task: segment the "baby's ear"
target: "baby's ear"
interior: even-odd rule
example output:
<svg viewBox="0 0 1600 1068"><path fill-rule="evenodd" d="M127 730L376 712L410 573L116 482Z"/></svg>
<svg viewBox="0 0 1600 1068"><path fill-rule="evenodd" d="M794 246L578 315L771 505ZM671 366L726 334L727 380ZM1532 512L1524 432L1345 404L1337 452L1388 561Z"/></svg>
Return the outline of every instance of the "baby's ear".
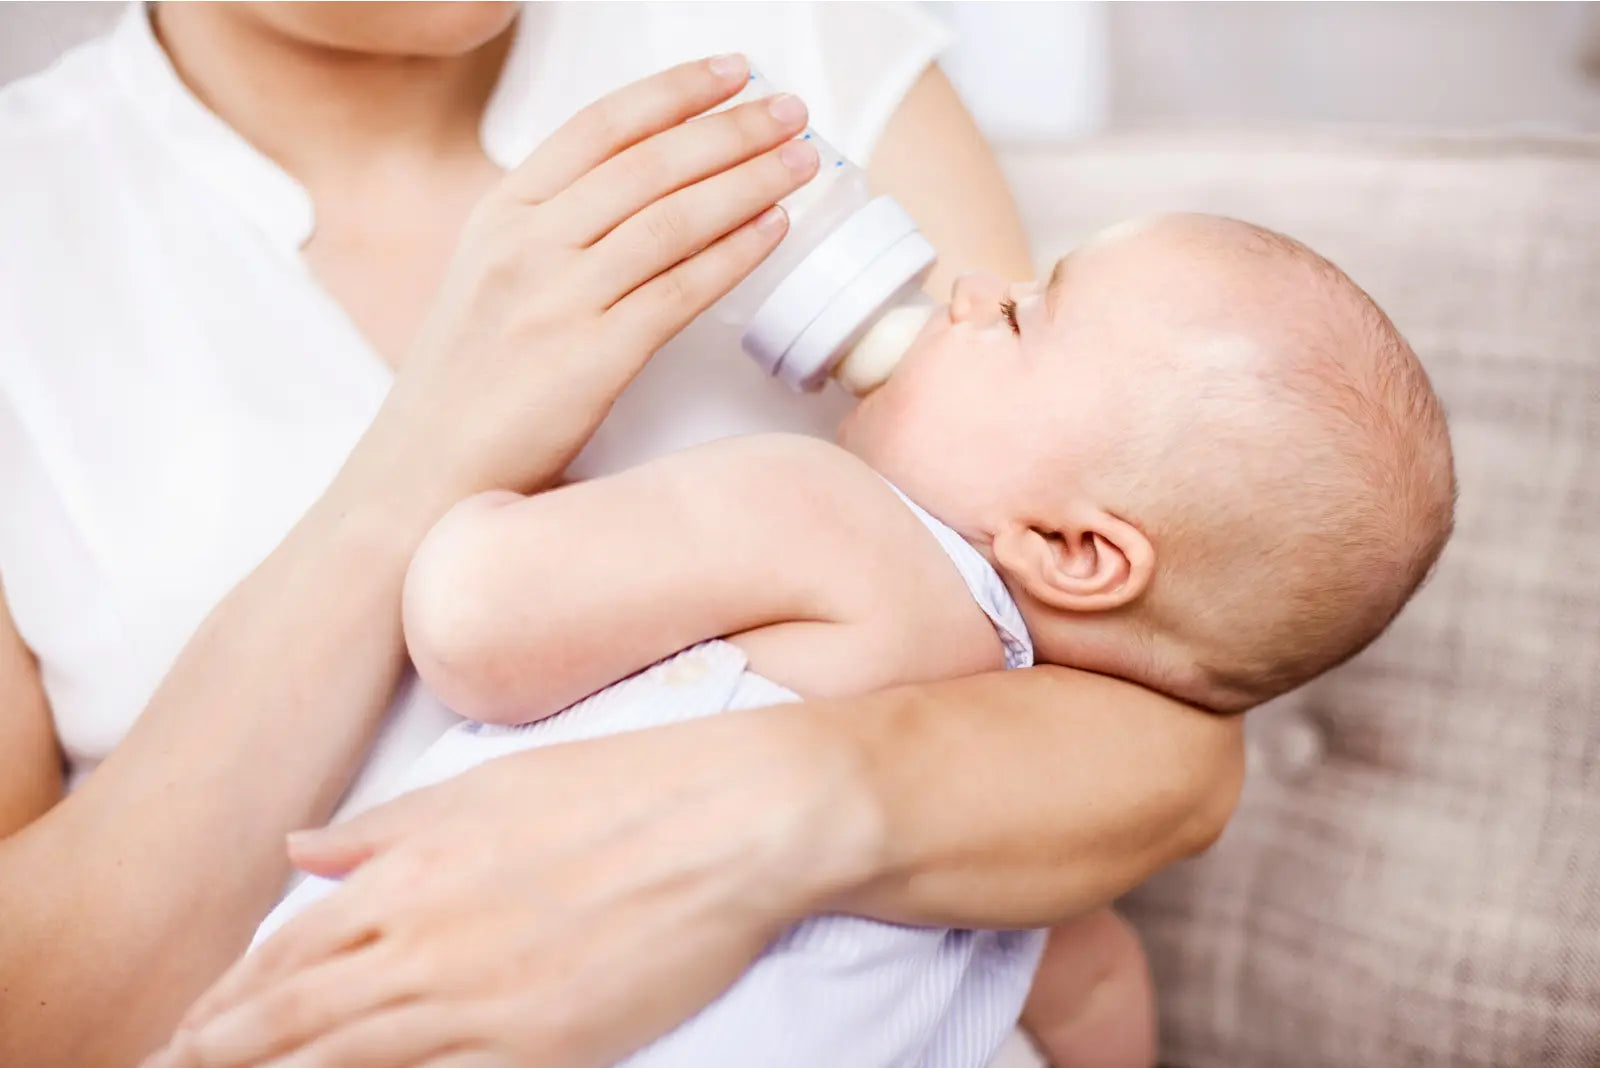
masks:
<svg viewBox="0 0 1600 1068"><path fill-rule="evenodd" d="M1018 523L999 530L992 543L997 564L1009 577L1022 584L1032 598L1054 609L1067 612L1096 612L1116 609L1137 600L1148 588L1155 564L1154 548L1148 538L1135 526L1097 507L1084 506L1066 523L1056 524L1054 528Z"/></svg>

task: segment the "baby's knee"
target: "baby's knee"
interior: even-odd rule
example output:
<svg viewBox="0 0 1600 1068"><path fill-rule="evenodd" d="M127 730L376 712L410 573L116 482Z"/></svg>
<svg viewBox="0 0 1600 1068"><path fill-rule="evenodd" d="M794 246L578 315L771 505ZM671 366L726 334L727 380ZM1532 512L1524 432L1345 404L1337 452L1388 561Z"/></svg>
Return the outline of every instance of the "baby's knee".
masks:
<svg viewBox="0 0 1600 1068"><path fill-rule="evenodd" d="M1054 1068L1148 1068L1156 1059L1156 1033L1154 995L1143 947L1134 928L1108 907L1053 928L1023 1015L1023 1023Z"/></svg>
<svg viewBox="0 0 1600 1068"><path fill-rule="evenodd" d="M1145 968L1145 958L1142 943L1135 929L1112 908L1106 907L1059 925L1052 930L1046 953L1064 964L1071 963L1079 970L1096 974L1109 974Z"/></svg>

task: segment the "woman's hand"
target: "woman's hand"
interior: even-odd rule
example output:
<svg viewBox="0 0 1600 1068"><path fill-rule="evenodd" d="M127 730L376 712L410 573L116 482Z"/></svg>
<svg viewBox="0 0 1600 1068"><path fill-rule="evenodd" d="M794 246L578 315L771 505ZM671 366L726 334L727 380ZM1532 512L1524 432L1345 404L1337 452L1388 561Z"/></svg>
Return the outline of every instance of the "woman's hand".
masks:
<svg viewBox="0 0 1600 1068"><path fill-rule="evenodd" d="M1210 844L1231 812L1243 773L1239 723L1188 709L1117 680L1041 667L852 698L736 713L510 756L295 843L296 863L324 875L356 868L345 884L247 957L195 1004L159 1065L404 1066L435 1068L535 1063L550 1068L608 1064L660 1035L715 999L786 925L822 910L899 922L960 927L1040 927L1106 904L1167 864Z"/></svg>
<svg viewBox="0 0 1600 1068"><path fill-rule="evenodd" d="M851 760L796 716L737 713L507 757L334 827L296 838L292 852L299 866L328 876L357 869L339 890L302 914L220 980L191 1010L160 1065L344 1066L479 1064L537 1064L549 1068L611 1064L691 1016L733 982L777 933L872 868L879 833Z"/></svg>
<svg viewBox="0 0 1600 1068"><path fill-rule="evenodd" d="M469 221L432 311L407 357L380 420L399 440L427 442L433 462L459 495L490 488L532 489L555 479L604 418L612 402L656 350L749 272L781 239L788 221L774 203L814 175L818 159L811 145L786 141L805 127L805 108L792 96L753 102L691 122L684 121L733 96L745 85L748 67L742 57L728 56L678 67L618 91L574 116L483 200Z"/></svg>

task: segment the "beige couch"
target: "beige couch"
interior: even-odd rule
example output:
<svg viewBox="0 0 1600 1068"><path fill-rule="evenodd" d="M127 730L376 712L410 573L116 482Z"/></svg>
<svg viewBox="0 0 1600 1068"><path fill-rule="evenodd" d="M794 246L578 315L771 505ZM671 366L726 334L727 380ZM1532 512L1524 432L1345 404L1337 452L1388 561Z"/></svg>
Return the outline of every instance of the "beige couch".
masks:
<svg viewBox="0 0 1600 1068"><path fill-rule="evenodd" d="M1124 903L1144 934L1160 992L1164 1063L1185 1068L1600 1065L1600 142L1409 139L1375 135L1213 132L1122 134L1066 149L1011 150L1006 162L1041 259L1061 252L1101 225L1150 210L1193 209L1237 215L1297 235L1341 265L1386 308L1422 356L1451 414L1461 490L1457 534L1432 582L1376 646L1343 669L1250 716L1251 772L1242 805L1227 835L1207 856L1168 872Z"/></svg>

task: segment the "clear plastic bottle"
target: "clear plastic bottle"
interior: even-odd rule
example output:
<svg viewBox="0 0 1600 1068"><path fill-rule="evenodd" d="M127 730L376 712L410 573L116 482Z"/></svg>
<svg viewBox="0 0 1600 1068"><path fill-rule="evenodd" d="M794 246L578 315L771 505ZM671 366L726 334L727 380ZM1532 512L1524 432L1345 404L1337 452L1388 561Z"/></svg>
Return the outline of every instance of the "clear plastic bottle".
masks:
<svg viewBox="0 0 1600 1068"><path fill-rule="evenodd" d="M740 345L771 374L801 392L820 389L831 374L855 394L867 393L885 380L932 312L935 302L920 290L937 254L907 213L889 196L872 197L865 174L808 127L801 136L815 146L821 159L818 176L781 202L790 217L790 232L768 258L711 310L714 320L739 332ZM729 105L773 95L777 90L753 72L748 85Z"/></svg>

